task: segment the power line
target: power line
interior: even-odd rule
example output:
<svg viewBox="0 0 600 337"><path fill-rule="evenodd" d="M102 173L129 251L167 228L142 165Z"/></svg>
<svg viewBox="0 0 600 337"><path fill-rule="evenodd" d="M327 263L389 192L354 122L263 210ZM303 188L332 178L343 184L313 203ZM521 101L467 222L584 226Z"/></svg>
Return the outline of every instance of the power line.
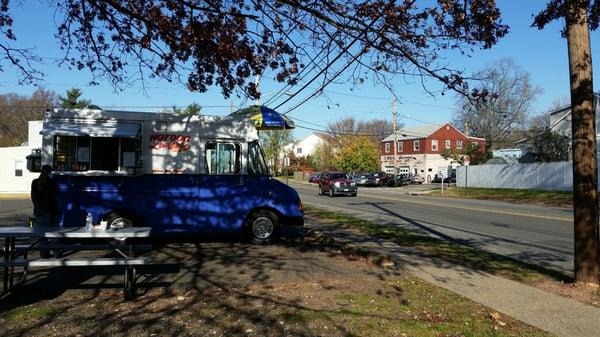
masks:
<svg viewBox="0 0 600 337"><path fill-rule="evenodd" d="M119 109L129 109L133 108L146 109L171 109L175 106L171 105L165 106L164 105L158 106L137 106L133 105L129 106L109 105L106 105L102 108L99 105L100 110ZM17 105L13 107L5 107L5 109L10 110L35 109L42 109L61 108L54 105L49 106L43 105L33 106L35 105L27 106L21 105ZM229 105L201 105L201 108L229 108ZM184 106L180 106L174 105L177 107L186 107ZM98 106L95 103L91 105Z"/></svg>
<svg viewBox="0 0 600 337"><path fill-rule="evenodd" d="M375 96L363 95L348 93L341 92L328 89L320 89L315 87L307 86L308 89L318 90L325 93L330 93L339 95L355 97L374 100L379 100L386 101L390 98ZM399 100L399 103L404 104L411 104L425 106L435 108L446 109L450 109L454 108L450 106L439 105L424 103L419 102L410 100L406 100L402 99L404 100ZM278 83L280 83L276 81L269 78L265 78L273 81Z"/></svg>
<svg viewBox="0 0 600 337"><path fill-rule="evenodd" d="M359 39L360 34L358 34L351 43L343 48L337 56L333 59L322 69L306 84L302 87L296 92L281 103L275 108L275 110L285 104L289 101L300 92L302 91L319 77L351 48ZM379 19L383 15L383 10L375 19L374 18L365 29L365 31L371 28ZM349 64L342 69L345 70L349 65ZM364 47L360 53L364 52L365 48ZM285 114L289 113L292 110L288 110ZM314 94L309 97L305 101L311 98ZM338 76L336 75L334 78Z"/></svg>
<svg viewBox="0 0 600 337"><path fill-rule="evenodd" d="M383 130L378 133L362 133L357 131L355 132L340 132L319 128L315 128L296 124L295 126L299 128L323 133L332 135L347 136L360 136L377 137L383 134L392 135L393 130ZM413 134L404 130L399 130L399 134L405 137L424 138L428 135L421 135ZM296 120L298 120L297 118L289 117ZM315 124L313 123L307 122L310 124ZM306 123L306 121L301 121Z"/></svg>

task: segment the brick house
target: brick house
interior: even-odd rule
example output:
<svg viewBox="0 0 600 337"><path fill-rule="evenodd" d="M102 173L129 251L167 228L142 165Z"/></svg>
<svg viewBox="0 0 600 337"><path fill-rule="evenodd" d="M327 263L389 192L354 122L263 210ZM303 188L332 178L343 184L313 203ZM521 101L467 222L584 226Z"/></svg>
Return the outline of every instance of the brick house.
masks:
<svg viewBox="0 0 600 337"><path fill-rule="evenodd" d="M449 123L444 124L427 125L403 129L397 132L397 138L398 142L397 151L398 174L416 174L424 177L427 183L434 178L435 174L441 170L447 174L448 168L458 166L458 164L448 159L444 159L441 154L447 149L456 150L460 152L473 143L484 145L486 139L474 137L470 137ZM380 145L382 171L390 173L394 173L394 157L393 134L385 138Z"/></svg>

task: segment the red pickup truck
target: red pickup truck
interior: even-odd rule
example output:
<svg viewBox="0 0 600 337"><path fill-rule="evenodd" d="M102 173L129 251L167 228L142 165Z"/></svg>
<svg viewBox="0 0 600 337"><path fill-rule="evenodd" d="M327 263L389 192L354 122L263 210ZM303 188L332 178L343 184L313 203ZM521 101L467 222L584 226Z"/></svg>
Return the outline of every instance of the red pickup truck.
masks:
<svg viewBox="0 0 600 337"><path fill-rule="evenodd" d="M321 174L319 181L319 195L329 194L330 197L340 194L347 195L354 197L357 195L357 188L356 184L353 180L349 179L345 173L335 172L326 172Z"/></svg>

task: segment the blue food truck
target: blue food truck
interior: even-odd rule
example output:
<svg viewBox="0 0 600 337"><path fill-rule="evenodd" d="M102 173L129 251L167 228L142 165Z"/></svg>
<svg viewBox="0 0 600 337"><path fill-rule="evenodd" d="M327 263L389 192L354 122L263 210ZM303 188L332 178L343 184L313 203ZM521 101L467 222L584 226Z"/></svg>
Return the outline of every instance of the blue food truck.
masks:
<svg viewBox="0 0 600 337"><path fill-rule="evenodd" d="M166 113L129 112L87 109L52 109L45 113L42 133L43 141L39 159L34 156L28 157L28 168L33 171L46 164L55 168L52 177L59 185L60 218L59 225L64 227L83 226L90 215L94 224L106 221L108 227L146 226L152 228L152 235L174 233L243 233L253 242L259 244L271 243L278 236L281 226L292 225L303 226L303 211L298 192L270 176L259 141L257 130L251 121L243 117L186 115L178 115Z"/></svg>

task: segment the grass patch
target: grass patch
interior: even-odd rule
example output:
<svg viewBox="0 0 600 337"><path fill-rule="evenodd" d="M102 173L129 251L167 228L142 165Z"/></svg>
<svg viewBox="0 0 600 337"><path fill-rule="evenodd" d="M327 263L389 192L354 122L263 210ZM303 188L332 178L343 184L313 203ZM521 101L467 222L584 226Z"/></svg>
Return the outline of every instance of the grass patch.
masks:
<svg viewBox="0 0 600 337"><path fill-rule="evenodd" d="M14 309L8 312L1 315L4 320L12 322L21 322L34 320L38 320L46 317L53 316L59 312L56 309L48 306L39 306L37 307L23 307Z"/></svg>
<svg viewBox="0 0 600 337"><path fill-rule="evenodd" d="M559 281L569 282L573 279L565 274L540 267L466 245L435 238L423 233L373 223L351 216L305 206L305 215L313 216L325 221L334 222L344 227L357 229L364 234L374 237L392 241L402 246L416 249L430 256L443 259L447 261L470 267L477 270L482 270L515 280L526 282L532 282L549 279Z"/></svg>
<svg viewBox="0 0 600 337"><path fill-rule="evenodd" d="M525 190L519 189L502 189L480 188L470 188L454 187L452 188L445 188L443 195L440 189L432 191L427 195L437 196L479 199L496 200L500 200L512 202L531 202L545 205L562 206L568 206L572 205L572 192L568 191Z"/></svg>
<svg viewBox="0 0 600 337"><path fill-rule="evenodd" d="M359 293L343 289L331 297L325 296L320 300L325 308L318 310L303 308L285 313L279 316L285 324L302 324L307 331L327 335L339 335L334 330L342 330L346 335L357 336L510 336L549 336L549 334L499 314L458 295L411 276L391 279L372 289Z"/></svg>

